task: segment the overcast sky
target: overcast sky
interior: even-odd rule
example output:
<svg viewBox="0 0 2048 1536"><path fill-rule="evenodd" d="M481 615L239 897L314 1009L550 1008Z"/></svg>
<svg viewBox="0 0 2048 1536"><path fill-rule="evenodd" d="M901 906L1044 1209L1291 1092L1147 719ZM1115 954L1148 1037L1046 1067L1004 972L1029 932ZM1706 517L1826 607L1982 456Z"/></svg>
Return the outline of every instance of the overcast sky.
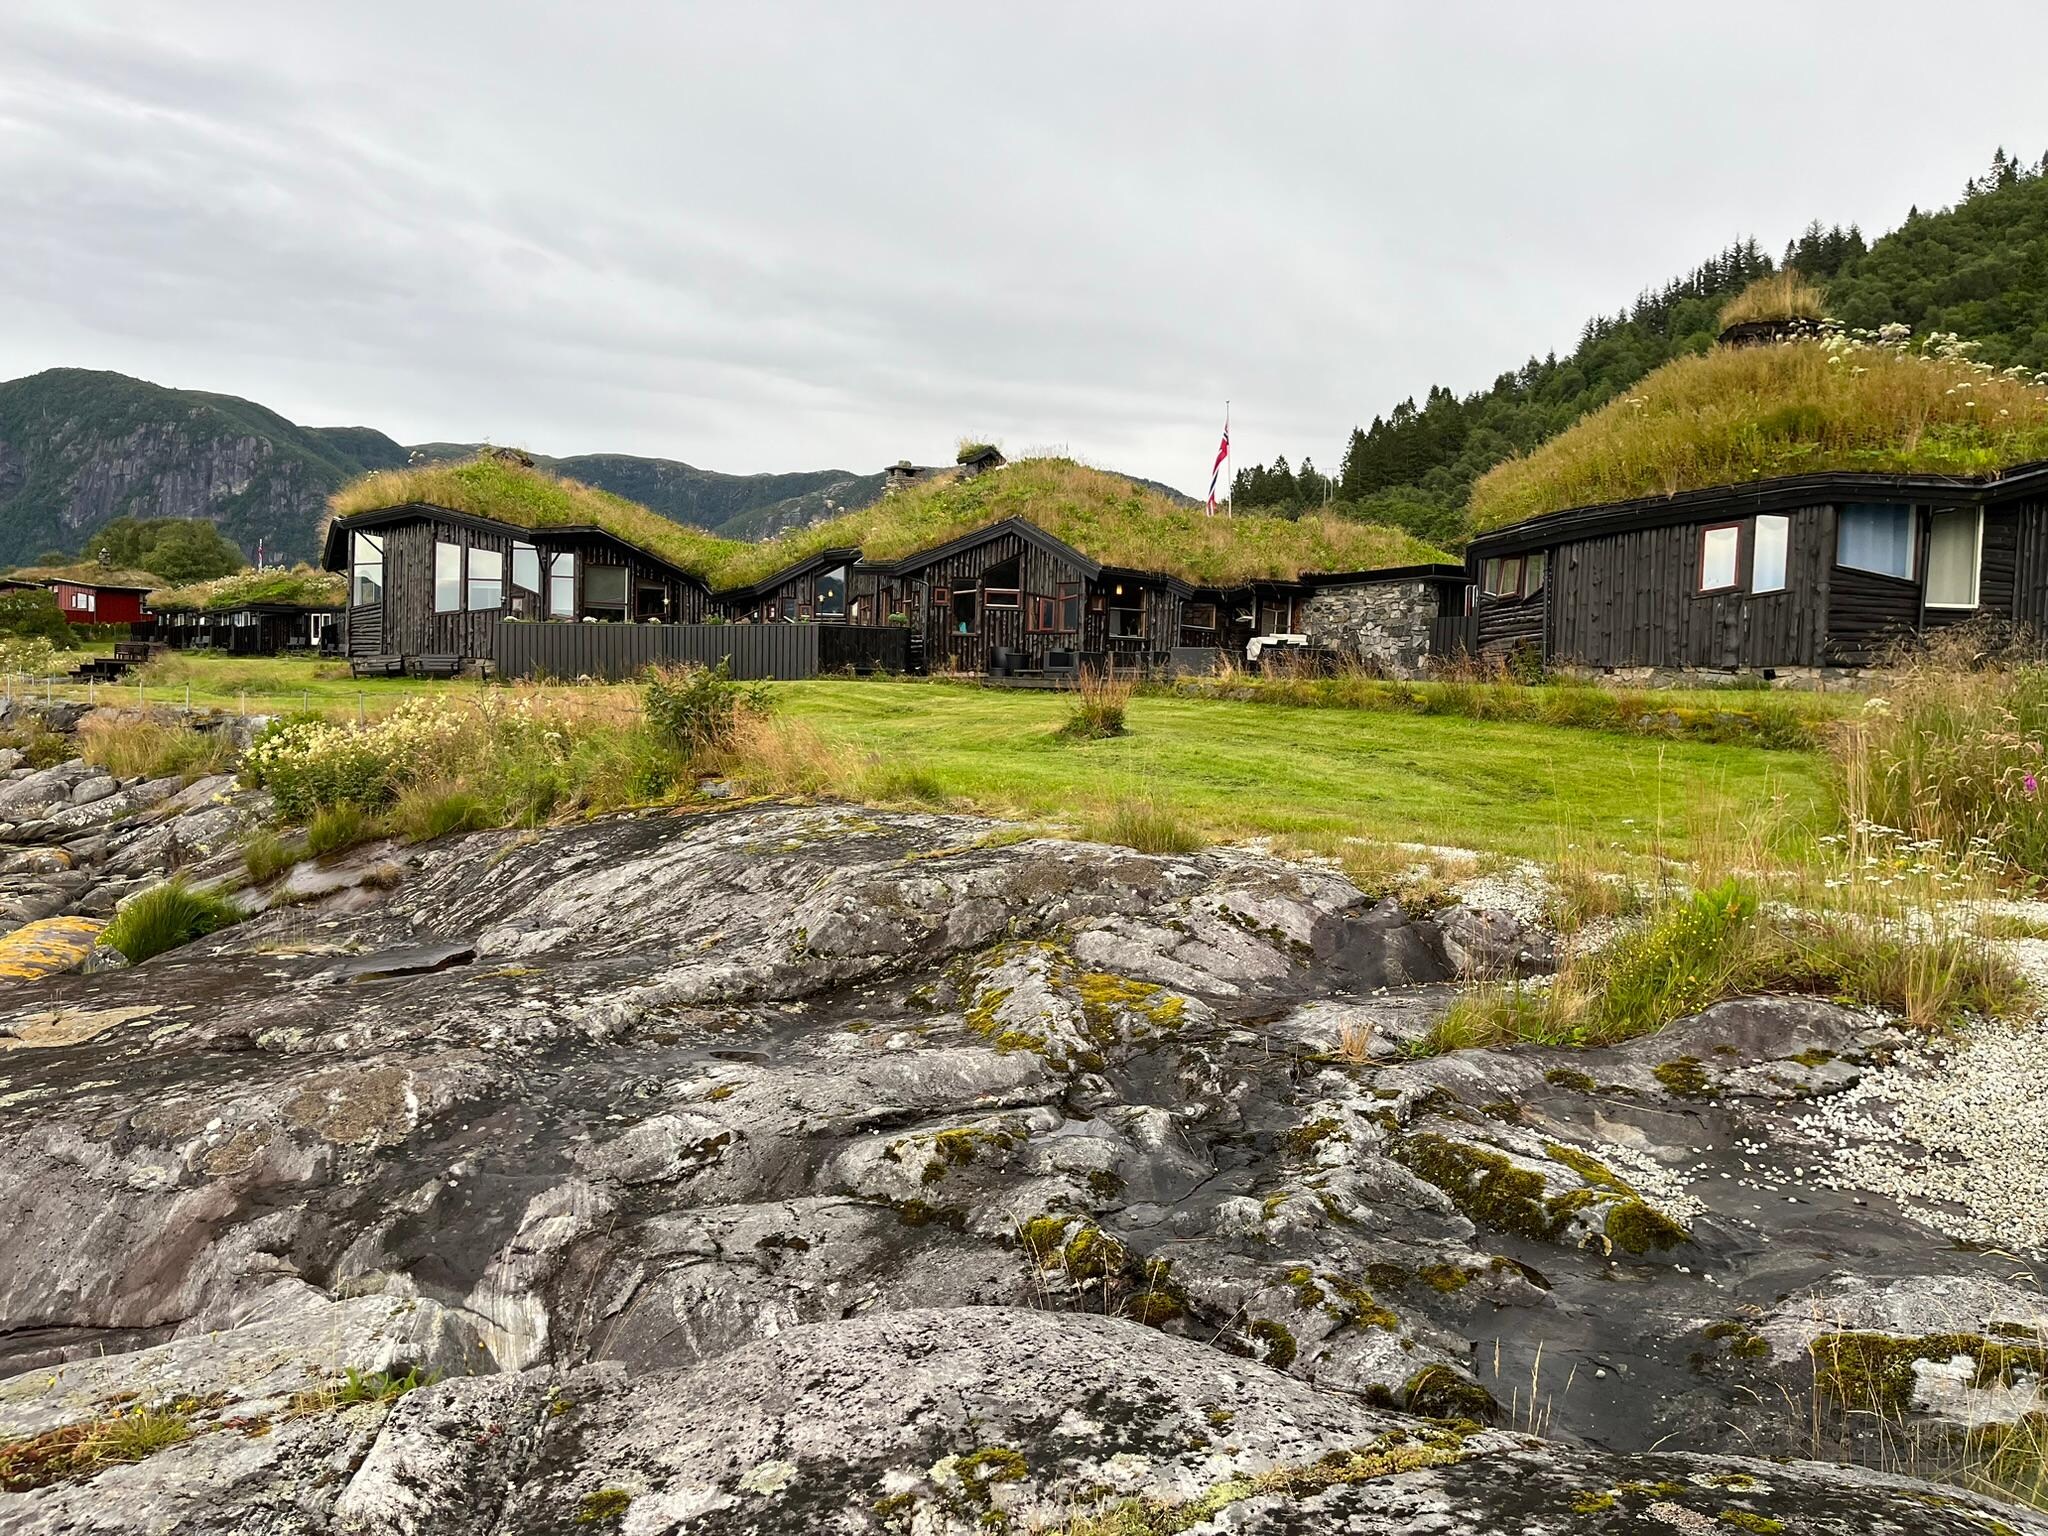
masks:
<svg viewBox="0 0 2048 1536"><path fill-rule="evenodd" d="M1308 454L1332 466L1351 427L1437 381L1474 389L1529 355L1575 344L1581 322L1752 232L1774 251L1811 218L1889 229L1912 204L1945 205L1999 144L2034 159L2048 146L2048 5L1980 3L1953 13L1924 4L1267 4L536 4L516 0L247 4L5 0L0 9L0 378L71 364L248 396L307 424L371 424L404 441L488 439L557 454L604 450L668 456L731 472L947 458L960 435L1044 448L1201 490L1227 396L1239 461Z"/></svg>

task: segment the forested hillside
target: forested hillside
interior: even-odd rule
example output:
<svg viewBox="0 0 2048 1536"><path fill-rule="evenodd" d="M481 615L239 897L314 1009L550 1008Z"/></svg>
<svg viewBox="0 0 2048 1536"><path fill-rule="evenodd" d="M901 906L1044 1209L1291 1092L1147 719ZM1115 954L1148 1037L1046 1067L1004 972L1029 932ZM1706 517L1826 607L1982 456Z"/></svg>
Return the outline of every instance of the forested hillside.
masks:
<svg viewBox="0 0 2048 1536"><path fill-rule="evenodd" d="M1684 276L1637 298L1625 311L1588 320L1572 353L1530 359L1485 389L1461 396L1444 386L1433 386L1419 403L1411 397L1352 433L1335 471L1326 475L1307 460L1296 470L1283 459L1237 473L1234 505L1244 510L1285 511L1328 504L1336 514L1403 526L1441 543L1469 532L1466 504L1472 481L1496 463L1529 450L1617 396L1672 357L1705 351L1716 335L1719 307L1757 277L1788 264L1826 285L1831 313L1853 327L1903 321L1918 330L1952 330L1983 341L1979 356L1999 366L2015 363L2048 369L2048 155L2029 167L1999 151L1984 176L1971 180L1956 206L1934 212L1911 210L1900 228L1868 244L1859 230L1810 226L1775 259L1752 238L1721 251Z"/></svg>

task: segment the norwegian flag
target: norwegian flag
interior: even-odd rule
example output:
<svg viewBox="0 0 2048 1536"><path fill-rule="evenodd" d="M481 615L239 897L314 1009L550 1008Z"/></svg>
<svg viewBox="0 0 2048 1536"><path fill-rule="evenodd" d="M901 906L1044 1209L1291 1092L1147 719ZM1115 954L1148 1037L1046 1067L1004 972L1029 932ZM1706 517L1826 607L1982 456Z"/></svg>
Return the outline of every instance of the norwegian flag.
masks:
<svg viewBox="0 0 2048 1536"><path fill-rule="evenodd" d="M1212 475L1209 489L1207 510L1210 515L1216 514L1217 490L1221 470L1228 457L1229 451L1229 418L1226 410L1226 420L1214 463L1212 467Z"/></svg>

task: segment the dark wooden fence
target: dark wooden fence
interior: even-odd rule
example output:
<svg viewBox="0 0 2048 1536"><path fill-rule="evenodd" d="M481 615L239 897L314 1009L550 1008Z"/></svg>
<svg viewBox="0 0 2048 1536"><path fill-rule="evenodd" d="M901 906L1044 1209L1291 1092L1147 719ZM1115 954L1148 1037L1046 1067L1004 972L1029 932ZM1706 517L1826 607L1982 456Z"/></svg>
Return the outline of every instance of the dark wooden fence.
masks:
<svg viewBox="0 0 2048 1536"><path fill-rule="evenodd" d="M817 624L677 625L601 624L542 621L495 625L492 660L496 674L508 678L631 680L651 665L694 664L714 667L723 660L736 680L800 680L847 669L902 671L907 661L908 635L901 627L861 627Z"/></svg>

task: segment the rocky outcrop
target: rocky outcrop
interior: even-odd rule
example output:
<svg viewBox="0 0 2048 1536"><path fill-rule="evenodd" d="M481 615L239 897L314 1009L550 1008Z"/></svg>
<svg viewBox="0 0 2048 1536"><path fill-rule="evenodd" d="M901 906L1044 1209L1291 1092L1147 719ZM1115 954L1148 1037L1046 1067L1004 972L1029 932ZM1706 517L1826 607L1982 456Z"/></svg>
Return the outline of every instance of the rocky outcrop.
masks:
<svg viewBox="0 0 2048 1536"><path fill-rule="evenodd" d="M1799 1159L1811 1106L1899 1047L1895 1025L1813 1001L1725 1003L1656 1037L1600 1051L1412 1053L1456 995L1457 948L1534 961L1530 936L1475 918L1462 937L1367 900L1338 875L1235 850L1176 857L1034 838L969 818L747 805L383 848L277 877L252 920L132 968L0 990L0 1222L0 1529L247 1532L1236 1531L2048 1530L1970 1495L1785 1458L1811 1449L1816 1330L1797 1321L1839 1300L1842 1333L1931 1333L1921 1312L1874 1303L1908 1285L1983 1296L1966 1326L2014 1347L1958 1386L2015 1414L2036 1380L1995 1261L1939 1240L1891 1207L1758 1165L1757 1146ZM13 858L95 837L95 881L162 864L164 827L261 806L238 791L109 784L70 768L11 780ZM1886 1403L1934 1427L1966 1423L1924 1338L1925 1373L1884 1354ZM64 1460L49 1436L125 1446L148 1426L159 1443L128 1460ZM81 786L120 816L76 831L63 823Z"/></svg>

